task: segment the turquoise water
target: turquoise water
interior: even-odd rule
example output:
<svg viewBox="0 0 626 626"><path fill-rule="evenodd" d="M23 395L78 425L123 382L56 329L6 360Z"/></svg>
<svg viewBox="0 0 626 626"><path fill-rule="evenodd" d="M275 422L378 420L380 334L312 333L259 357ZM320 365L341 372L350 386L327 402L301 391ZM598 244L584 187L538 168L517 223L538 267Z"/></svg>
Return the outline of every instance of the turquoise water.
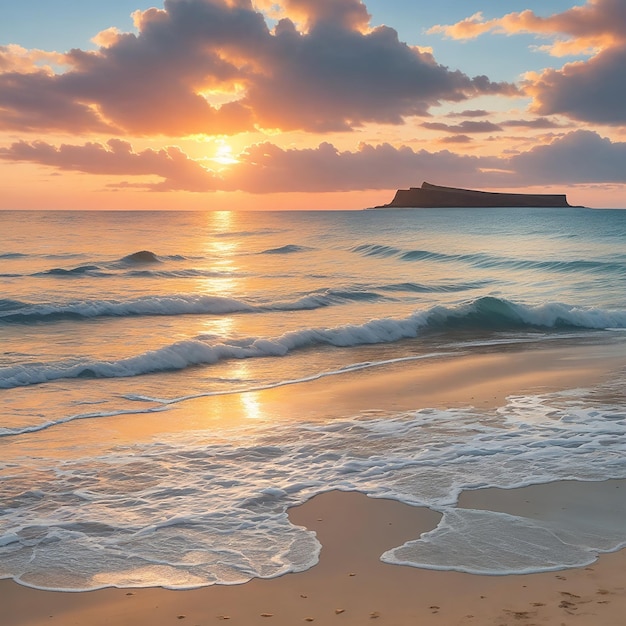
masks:
<svg viewBox="0 0 626 626"><path fill-rule="evenodd" d="M456 409L356 415L334 414L324 421L273 424L265 418L221 429L181 424L180 431L110 442L120 423L139 430L155 416L165 420L191 398L238 394L323 377L339 377L391 363L414 362L480 349L561 342L620 346L626 325L626 211L559 209L423 209L350 212L202 213L170 212L0 212L0 337L0 390L3 408L0 427L0 575L43 588L84 589L111 585L187 587L235 582L304 569L315 563L319 546L310 532L290 526L285 508L330 488L352 489L449 511L446 523L457 529L473 521L452 522L457 495L466 486L511 486L569 478L588 480L626 477L622 381L616 379L598 402L598 390L570 390L565 394L511 399L497 412ZM491 573L543 570L587 562L599 551L614 549L626 540L621 530L598 541L578 538L566 556L553 544L525 562L457 561L444 566ZM442 566L420 555L419 565Z"/></svg>

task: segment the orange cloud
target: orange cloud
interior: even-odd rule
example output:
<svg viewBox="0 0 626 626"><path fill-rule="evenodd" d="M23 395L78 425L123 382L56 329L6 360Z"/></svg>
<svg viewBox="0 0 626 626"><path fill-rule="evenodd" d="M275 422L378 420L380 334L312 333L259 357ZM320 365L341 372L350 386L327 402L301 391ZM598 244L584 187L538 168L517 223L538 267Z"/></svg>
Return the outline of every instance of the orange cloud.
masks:
<svg viewBox="0 0 626 626"><path fill-rule="evenodd" d="M256 0L255 5L267 11L275 18L287 17L299 24L303 24L304 30L308 32L319 24L332 24L341 28L363 32L367 32L371 16L361 0L282 0L278 2L271 0Z"/></svg>
<svg viewBox="0 0 626 626"><path fill-rule="evenodd" d="M29 162L50 166L63 171L75 171L92 174L111 176L157 176L163 178L165 182L157 185L141 183L140 187L168 190L207 191L218 189L215 175L190 158L177 147L171 146L157 151L149 149L139 152L134 152L130 143L117 139L111 139L105 145L95 142L90 142L80 146L64 144L58 147L42 141L28 142L22 141L14 143L8 148L0 148L0 159L10 160L18 162Z"/></svg>
<svg viewBox="0 0 626 626"><path fill-rule="evenodd" d="M115 139L103 144L91 142L79 146L64 144L58 147L42 141L29 142L21 141L0 149L0 159L16 162L30 162L64 171L76 171L107 176L160 177L163 181L155 184L151 181L111 183L109 187L132 187L156 191L182 190L203 192L212 191L245 191L251 193L351 191L361 189L385 189L402 185L417 176L455 169L462 179L469 181L484 161L475 157L459 156L449 152L431 153L424 151L415 152L407 147L396 148L388 144L373 146L364 143L354 152L340 152L331 144L325 142L313 149L285 149L268 142L252 145L238 156L237 163L227 168L212 170L205 168L175 147L135 152L128 142Z"/></svg>
<svg viewBox="0 0 626 626"><path fill-rule="evenodd" d="M477 13L455 24L434 26L427 32L443 34L454 39L471 39L489 32L508 34L529 33L556 38L555 42L542 48L556 56L596 52L626 41L626 5L623 0L589 0L586 4L546 17L540 17L530 10L508 14L500 18L485 20L482 13Z"/></svg>
<svg viewBox="0 0 626 626"><path fill-rule="evenodd" d="M455 38L471 38L487 32L514 33L531 33L554 38L555 42L542 48L555 55L576 54L592 54L590 60L566 64L560 69L547 69L539 73L528 73L525 78L524 92L533 98L530 110L541 115L562 114L576 120L611 125L623 125L626 121L626 108L622 105L626 97L626 2L622 0L589 0L586 4L546 17L540 17L530 10L508 14L501 18L486 21L480 12L456 24L434 27L430 32L439 32Z"/></svg>
<svg viewBox="0 0 626 626"><path fill-rule="evenodd" d="M21 141L0 149L0 159L48 166L61 170L120 177L151 177L147 180L111 182L106 185L111 188L134 188L155 191L182 190L196 192L219 191L241 191L258 194L288 192L323 192L386 189L406 186L408 181L432 180L446 182L453 171L456 183L462 186L509 187L543 184L626 183L626 143L613 142L590 131L576 131L554 138L548 143L509 157L460 155L446 150L432 152L382 144L378 145L362 144L354 151L340 151L327 141L311 149L285 149L268 142L251 146L239 156L237 163L227 168L216 170L207 169L176 147L135 152L129 143L111 139L106 145L95 143L56 146L40 141L29 143ZM469 142L468 136L456 135L447 140L457 143ZM152 182L155 176L161 178L160 182Z"/></svg>
<svg viewBox="0 0 626 626"><path fill-rule="evenodd" d="M442 34L454 39L472 39L494 30L498 28L497 20L493 20L485 21L482 12L477 12L455 24L447 25L435 25L427 30L427 34Z"/></svg>
<svg viewBox="0 0 626 626"><path fill-rule="evenodd" d="M65 65L65 55L54 52L49 52L37 49L27 49L15 44L0 45L0 73L14 72L25 74L44 71L49 74L53 73L52 66L61 66Z"/></svg>

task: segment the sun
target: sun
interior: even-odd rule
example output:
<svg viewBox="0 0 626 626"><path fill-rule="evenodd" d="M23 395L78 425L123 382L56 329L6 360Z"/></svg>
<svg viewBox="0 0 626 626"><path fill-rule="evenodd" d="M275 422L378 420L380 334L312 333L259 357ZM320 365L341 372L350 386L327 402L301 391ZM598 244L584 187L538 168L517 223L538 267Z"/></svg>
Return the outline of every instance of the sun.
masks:
<svg viewBox="0 0 626 626"><path fill-rule="evenodd" d="M233 149L224 139L220 139L216 141L217 146L215 156L211 160L218 163L222 165L230 165L235 164L239 162L233 154Z"/></svg>

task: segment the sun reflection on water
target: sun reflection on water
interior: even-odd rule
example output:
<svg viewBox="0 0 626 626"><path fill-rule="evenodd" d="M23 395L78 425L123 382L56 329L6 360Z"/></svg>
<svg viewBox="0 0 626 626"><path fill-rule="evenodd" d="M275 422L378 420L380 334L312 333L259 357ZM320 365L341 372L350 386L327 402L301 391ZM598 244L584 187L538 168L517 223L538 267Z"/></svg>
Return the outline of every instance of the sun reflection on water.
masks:
<svg viewBox="0 0 626 626"><path fill-rule="evenodd" d="M236 260L239 254L241 242L236 238L223 236L233 231L237 218L236 214L230 211L216 211L207 214L208 226L208 233L203 251L210 277L198 279L198 292L205 295L216 296L223 298L237 298L243 291L242 284L241 269ZM226 315L210 317L205 322L205 328L208 332L221 336L228 336L232 332L234 323L232 316Z"/></svg>
<svg viewBox="0 0 626 626"><path fill-rule="evenodd" d="M265 418L266 416L259 401L259 392L246 392L241 394L240 395L240 399L246 418L256 420Z"/></svg>
<svg viewBox="0 0 626 626"><path fill-rule="evenodd" d="M239 253L240 241L235 238L226 238L223 234L232 232L236 218L235 214L230 211L218 211L208 214L210 234L206 244L204 252L209 262L209 269L214 272L216 276L203 281L209 288L214 290L218 284L221 291L218 295L231 296L240 283L235 277L239 269L235 259Z"/></svg>

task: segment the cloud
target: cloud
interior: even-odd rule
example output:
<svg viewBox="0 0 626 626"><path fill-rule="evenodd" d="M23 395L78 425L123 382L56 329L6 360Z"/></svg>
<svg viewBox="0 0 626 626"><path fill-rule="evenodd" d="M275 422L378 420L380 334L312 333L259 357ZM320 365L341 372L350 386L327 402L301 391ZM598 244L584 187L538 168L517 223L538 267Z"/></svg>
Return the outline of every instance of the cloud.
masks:
<svg viewBox="0 0 626 626"><path fill-rule="evenodd" d="M537 129L547 129L562 128L563 125L553 120L543 117L542 117L532 119L508 120L500 123L502 127L524 128Z"/></svg>
<svg viewBox="0 0 626 626"><path fill-rule="evenodd" d="M502 127L489 121L477 121L465 120L459 124L453 125L437 122L425 122L420 125L425 128L432 130L439 130L454 133L482 133L497 132L502 130Z"/></svg>
<svg viewBox="0 0 626 626"><path fill-rule="evenodd" d="M305 30L310 30L321 24L334 24L346 29L364 31L368 30L370 16L365 5L359 0L284 0L280 3L270 0L264 0L255 4L268 9L274 9L274 15L288 16L293 20L304 25Z"/></svg>
<svg viewBox="0 0 626 626"><path fill-rule="evenodd" d="M78 99L69 98L62 88L60 88L56 77L42 69L25 73L9 72L0 74L0 129L7 130L34 131L42 130L51 131L65 131L74 133L91 132L116 132L116 127L103 120L94 107Z"/></svg>
<svg viewBox="0 0 626 626"><path fill-rule="evenodd" d="M525 93L533 98L531 110L541 115L562 114L579 121L621 126L626 120L626 109L623 105L626 95L626 2L622 0L589 0L583 5L542 18L529 10L508 14L501 18L486 20L480 12L456 24L435 26L429 31L460 39L473 38L488 32L508 34L529 33L553 39L553 44L541 48L557 56L578 54L592 55L588 60L569 63L558 69L547 69L542 72L528 74L524 83Z"/></svg>
<svg viewBox="0 0 626 626"><path fill-rule="evenodd" d="M52 74L52 65L62 65L64 61L64 57L61 53L43 51L38 49L27 49L21 46L14 44L0 45L0 73L5 72L15 72L28 73L42 71L42 70Z"/></svg>
<svg viewBox="0 0 626 626"><path fill-rule="evenodd" d="M280 4L283 17L271 31L263 14L254 8L251 0L165 0L163 9L154 8L133 14L137 33L121 33L111 28L93 38L101 47L95 51L71 50L61 58L65 68L54 73L13 66L0 72L0 128L28 131L83 131L129 133L144 135L233 134L258 128L313 131L350 130L369 122L402 124L406 116L427 115L429 108L443 101L460 102L479 94L517 94L513 85L491 82L486 76L471 77L438 64L431 54L399 41L397 31L385 26L370 28L366 8L359 0L284 0ZM291 13L305 24L300 30L289 17Z"/></svg>
<svg viewBox="0 0 626 626"><path fill-rule="evenodd" d="M42 141L37 141L30 143L23 141L17 142L6 148L0 148L0 159L18 162L30 162L53 167L63 171L74 171L98 175L141 176L154 176L162 178L163 182L139 184L143 189L163 190L210 191L218 188L216 175L207 170L176 147L169 147L157 151L149 149L139 152L134 152L130 143L117 139L111 139L104 145L93 141L80 146L63 144L58 147Z"/></svg>
<svg viewBox="0 0 626 626"><path fill-rule="evenodd" d="M491 114L487 110L481 109L473 109L471 110L464 110L459 113L455 113L453 112L447 115L447 117L467 117L472 118L489 116Z"/></svg>
<svg viewBox="0 0 626 626"><path fill-rule="evenodd" d="M603 51L588 61L567 64L560 70L545 69L541 74L529 75L525 88L526 92L534 98L532 110L543 115L562 114L576 120L611 125L621 125L626 123L626 108L623 104L626 100L626 45Z"/></svg>
<svg viewBox="0 0 626 626"><path fill-rule="evenodd" d="M626 183L626 142L612 142L607 138L603 138L593 131L578 130L571 132L547 145L536 146L527 152L515 156L510 159L510 164L520 179L531 181L535 184L550 183L572 184L593 183Z"/></svg>
<svg viewBox="0 0 626 626"><path fill-rule="evenodd" d="M509 34L527 33L554 38L556 41L550 46L543 48L556 56L585 53L601 50L626 41L626 5L623 0L588 0L586 4L546 17L539 16L530 10L510 13L500 18L485 20L483 14L479 12L455 24L434 26L427 32L443 34L454 39L471 39L490 32L494 33Z"/></svg>
<svg viewBox="0 0 626 626"><path fill-rule="evenodd" d="M239 163L219 171L210 171L175 147L134 152L129 142L114 139L105 144L90 142L83 145L62 145L58 147L42 141L29 142L21 141L0 149L0 159L16 162L29 162L64 170L111 176L144 176L161 177L161 181L156 183L151 180L131 183L125 181L108 185L114 187L133 187L156 191L181 190L203 192L219 190L226 191L244 191L252 193L348 191L362 189L385 189L401 186L420 177L437 177L443 172L455 171L455 178L468 183L487 161L491 167L496 160L456 155L447 151L432 153L422 150L416 152L407 147L396 148L388 144L375 145L363 144L355 151L340 152L331 143L323 142L315 149L284 149L268 142L252 145L238 157Z"/></svg>
<svg viewBox="0 0 626 626"><path fill-rule="evenodd" d="M452 72L435 62L434 58L399 41L395 30L382 26L366 34L341 29L331 25L321 24L304 37L283 24L277 31L277 43L282 52L271 61L276 70L250 86L246 102L255 111L261 126L294 130L300 128L312 131L329 131L348 130L367 122L401 124L405 116L426 115L430 107L443 100L460 101L480 93L511 93L510 87L492 83L485 77L470 78L458 71Z"/></svg>
<svg viewBox="0 0 626 626"><path fill-rule="evenodd" d="M457 135L453 135L441 138L439 141L442 143L446 143L461 144L472 143L473 139L467 135L459 134Z"/></svg>
<svg viewBox="0 0 626 626"><path fill-rule="evenodd" d="M243 163L233 175L244 182L246 190L258 193L269 193L277 190L318 192L325 191L345 191L361 189L386 189L405 186L421 178L441 177L442 172L455 171L455 179L469 182L483 163L482 159L471 156L460 156L445 150L434 153L423 150L415 151L407 147L396 148L387 143L376 146L363 144L354 152L348 151L340 152L332 144L322 143L317 148L302 150L285 150L268 142L251 147L244 156Z"/></svg>
<svg viewBox="0 0 626 626"><path fill-rule="evenodd" d="M0 149L0 159L16 162L28 162L52 167L62 171L73 171L121 177L152 177L148 180L113 182L111 187L133 187L155 191L241 191L258 194L286 192L321 192L389 189L419 184L423 180L468 187L518 187L550 184L626 183L626 142L614 142L591 131L577 130L555 138L549 143L509 157L459 155L447 150L432 152L402 146L361 144L355 151L339 151L332 143L324 142L314 149L285 149L269 142L255 144L238 156L238 163L219 170L208 169L176 147L135 152L129 143L116 139L103 144L92 142L81 145L53 145L40 141L30 143L21 141ZM454 136L446 139L458 143L472 141L468 136Z"/></svg>

